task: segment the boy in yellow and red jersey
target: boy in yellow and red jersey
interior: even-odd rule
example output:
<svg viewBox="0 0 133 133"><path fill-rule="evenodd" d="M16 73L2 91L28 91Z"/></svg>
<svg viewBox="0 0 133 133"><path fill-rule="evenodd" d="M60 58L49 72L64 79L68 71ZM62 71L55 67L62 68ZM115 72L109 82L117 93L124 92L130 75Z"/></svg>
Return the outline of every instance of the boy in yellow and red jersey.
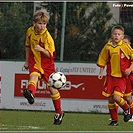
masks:
<svg viewBox="0 0 133 133"><path fill-rule="evenodd" d="M26 60L24 66L25 68L29 69L30 77L28 84L28 88L23 90L24 97L27 99L30 104L33 104L34 102L34 98L37 86L37 84L38 80L43 79L47 86L50 92L50 95L52 99L54 106L55 109L54 122L55 125L59 125L62 123L62 119L64 115L64 113L61 108L61 105L60 94L58 90L49 86L48 81L49 75L54 72L55 72L55 66L54 61L56 54L54 43L54 41L51 36L46 27L48 22L49 22L50 17L48 12L44 9L36 11L34 15L33 26L29 27L27 31L26 38L26 44L25 42L26 48Z"/></svg>
<svg viewBox="0 0 133 133"><path fill-rule="evenodd" d="M126 88L124 94L124 96L126 100L130 107L130 114L132 114L133 116L133 101L132 97L133 89L133 73L132 71L126 79L127 81L126 80L127 83ZM128 35L124 35L124 39L122 40L126 43L128 44L126 45L130 45L131 43L131 39ZM127 59L127 65L130 66L131 62L132 61Z"/></svg>
<svg viewBox="0 0 133 133"><path fill-rule="evenodd" d="M116 103L123 109L124 113L124 121L127 122L131 119L132 115L130 114L129 113L129 106L125 101L123 98L124 90L126 86L126 75L128 76L133 68L133 64L132 62L129 68L125 69L124 76L121 70L121 65L124 61L124 58L132 59L133 52L132 48L122 41L124 37L124 28L121 26L117 25L112 28L111 34L111 38L103 48L99 55L98 59L97 64L100 68L100 73L99 71L98 79L102 79L103 77L103 71L105 66L107 65L107 68L106 73L107 73L103 91L102 90L102 95L103 95L108 98L108 105L110 116L112 120L109 125L116 126L118 125L118 114L116 106Z"/></svg>
<svg viewBox="0 0 133 133"><path fill-rule="evenodd" d="M130 65L131 64L131 60L129 60L129 59L125 57L123 62L121 62L121 69L124 77L125 75L126 77L126 85L123 97L124 97L124 98L127 102L130 108L130 115L131 113L133 117L133 102L132 98L133 86L133 76L132 71L127 77L125 74L126 67L127 69ZM131 44L131 39L128 35L124 35L123 41L129 45ZM118 110L118 105L116 105L116 109ZM133 119L133 118L129 120L130 121L132 121ZM111 120L110 118L109 120Z"/></svg>

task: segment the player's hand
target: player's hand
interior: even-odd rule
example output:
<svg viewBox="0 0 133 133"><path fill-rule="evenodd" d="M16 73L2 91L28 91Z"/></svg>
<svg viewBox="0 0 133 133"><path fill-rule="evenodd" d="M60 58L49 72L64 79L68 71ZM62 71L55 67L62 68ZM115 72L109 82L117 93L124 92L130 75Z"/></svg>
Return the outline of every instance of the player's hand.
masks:
<svg viewBox="0 0 133 133"><path fill-rule="evenodd" d="M127 76L131 73L131 69L129 68L125 70L124 74Z"/></svg>
<svg viewBox="0 0 133 133"><path fill-rule="evenodd" d="M39 45L35 45L34 49L39 52L41 52L45 49Z"/></svg>
<svg viewBox="0 0 133 133"><path fill-rule="evenodd" d="M103 74L99 74L98 76L99 77L97 78L101 80L103 78Z"/></svg>
<svg viewBox="0 0 133 133"><path fill-rule="evenodd" d="M27 63L26 61L23 67L26 69L30 68L29 67L28 61Z"/></svg>

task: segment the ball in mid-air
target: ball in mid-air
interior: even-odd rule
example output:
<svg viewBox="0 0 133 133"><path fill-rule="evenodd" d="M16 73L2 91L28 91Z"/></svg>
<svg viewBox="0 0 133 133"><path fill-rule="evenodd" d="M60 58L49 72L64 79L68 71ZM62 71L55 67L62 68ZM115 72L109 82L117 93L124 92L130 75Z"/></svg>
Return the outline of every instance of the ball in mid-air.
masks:
<svg viewBox="0 0 133 133"><path fill-rule="evenodd" d="M58 89L60 89L64 87L65 87L66 83L66 76L61 72L56 72L52 73L49 77L49 80L48 81L51 87Z"/></svg>

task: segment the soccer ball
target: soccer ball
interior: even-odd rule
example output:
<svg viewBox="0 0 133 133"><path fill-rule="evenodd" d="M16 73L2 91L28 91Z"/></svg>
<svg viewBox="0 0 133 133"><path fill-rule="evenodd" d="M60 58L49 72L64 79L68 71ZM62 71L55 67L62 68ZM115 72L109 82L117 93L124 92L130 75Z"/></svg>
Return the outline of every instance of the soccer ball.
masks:
<svg viewBox="0 0 133 133"><path fill-rule="evenodd" d="M66 76L61 72L56 72L52 73L49 77L49 80L48 81L51 87L58 89L60 89L64 87L65 87L66 83Z"/></svg>

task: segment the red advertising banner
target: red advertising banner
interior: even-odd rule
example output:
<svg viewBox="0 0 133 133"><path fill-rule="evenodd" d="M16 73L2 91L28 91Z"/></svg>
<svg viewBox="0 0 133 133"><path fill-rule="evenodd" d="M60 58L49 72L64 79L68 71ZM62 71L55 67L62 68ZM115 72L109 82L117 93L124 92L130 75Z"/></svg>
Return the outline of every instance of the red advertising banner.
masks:
<svg viewBox="0 0 133 133"><path fill-rule="evenodd" d="M103 100L106 98L101 94L102 92L103 85L104 79L104 77L102 80L98 80L97 76L83 75L66 75L67 81L66 87L59 90L62 98L68 98L85 99L99 99ZM23 89L27 88L29 76L28 74L15 74L15 81L14 96L19 97L23 96ZM42 97L46 98L50 97L49 92L44 82L39 81L37 85L37 90L35 96L36 97Z"/></svg>

